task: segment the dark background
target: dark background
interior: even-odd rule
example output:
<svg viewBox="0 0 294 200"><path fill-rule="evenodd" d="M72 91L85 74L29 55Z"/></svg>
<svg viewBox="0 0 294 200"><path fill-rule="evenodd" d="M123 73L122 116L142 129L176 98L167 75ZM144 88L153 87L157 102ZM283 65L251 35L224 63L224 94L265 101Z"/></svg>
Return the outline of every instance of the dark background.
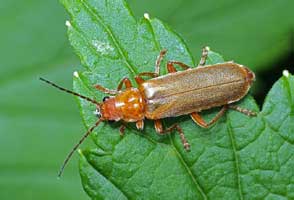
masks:
<svg viewBox="0 0 294 200"><path fill-rule="evenodd" d="M67 39L65 21L68 17L64 9L58 1L18 0L2 0L0 6L0 136L0 199L87 199L79 179L76 157L71 161L61 180L57 180L57 172L66 155L85 130L82 124L77 105L72 97L49 88L38 80L39 76L46 77L68 88L72 88L72 72L80 68L79 60L73 52ZM220 0L197 1L193 0L166 0L162 1L154 0L129 0L130 6L133 10L136 17L140 19L146 11L153 17L157 17L168 24L185 39L196 60L200 57L201 47L207 45L224 56L226 60L232 60L250 67L257 75L257 81L253 90L253 94L261 107L264 97L271 86L281 75L283 69L287 69L293 73L293 62L294 1L289 0L273 1L258 0L252 1Z"/></svg>

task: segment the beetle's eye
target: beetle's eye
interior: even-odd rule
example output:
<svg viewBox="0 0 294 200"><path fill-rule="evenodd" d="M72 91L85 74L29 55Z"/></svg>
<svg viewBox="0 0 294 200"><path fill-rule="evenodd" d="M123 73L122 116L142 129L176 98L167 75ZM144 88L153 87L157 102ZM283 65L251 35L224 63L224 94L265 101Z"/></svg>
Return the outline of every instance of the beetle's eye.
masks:
<svg viewBox="0 0 294 200"><path fill-rule="evenodd" d="M96 109L94 112L95 115L99 118L101 118L102 114L101 116L101 113L99 109Z"/></svg>
<svg viewBox="0 0 294 200"><path fill-rule="evenodd" d="M104 102L111 97L107 96L106 96L103 98L103 102Z"/></svg>

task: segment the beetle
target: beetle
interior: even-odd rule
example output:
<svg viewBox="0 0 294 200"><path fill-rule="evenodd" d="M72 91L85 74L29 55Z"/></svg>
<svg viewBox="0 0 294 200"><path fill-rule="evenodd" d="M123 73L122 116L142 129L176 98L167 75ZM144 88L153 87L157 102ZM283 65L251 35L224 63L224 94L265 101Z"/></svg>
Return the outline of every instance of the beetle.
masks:
<svg viewBox="0 0 294 200"><path fill-rule="evenodd" d="M231 104L243 98L248 92L255 78L254 74L251 70L244 66L233 62L229 62L210 65L205 65L208 54L209 47L203 48L200 62L197 68L192 68L182 62L176 61L167 61L167 68L168 74L160 76L160 67L162 59L166 55L167 50L162 50L156 60L155 68L155 72L147 72L139 73L135 78L138 87L133 87L129 78L123 78L120 82L116 90L106 88L100 85L93 85L97 90L110 95L103 98L102 103L59 86L45 79L39 78L43 81L61 90L79 97L88 101L96 105L95 115L99 118L96 123L92 126L74 147L65 160L59 173L61 175L65 166L74 152L89 134L103 121L123 121L120 130L120 134L124 136L125 123L135 122L137 129L142 130L144 127L144 119L154 120L155 131L160 134L171 133L174 129L178 132L184 147L189 152L190 146L181 128L177 123L165 129L163 127L161 119L169 117L175 117L183 115L190 115L193 121L203 128L207 128L213 124L230 108L250 116L256 115L256 113ZM212 120L207 122L201 117L200 112L214 107L222 107ZM180 66L184 71L177 71L175 65ZM148 80L143 79L147 76L152 78Z"/></svg>

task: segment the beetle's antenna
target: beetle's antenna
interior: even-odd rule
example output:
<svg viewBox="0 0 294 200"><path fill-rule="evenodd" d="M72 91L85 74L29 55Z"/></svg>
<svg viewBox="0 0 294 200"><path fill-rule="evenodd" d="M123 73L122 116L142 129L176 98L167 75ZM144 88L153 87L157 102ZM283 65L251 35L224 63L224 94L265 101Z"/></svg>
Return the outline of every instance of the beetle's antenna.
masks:
<svg viewBox="0 0 294 200"><path fill-rule="evenodd" d="M58 88L60 90L68 93L79 97L93 103L97 105L100 105L100 103L99 103L95 100L90 98L77 93L62 87L61 87L50 81L40 77L39 79L42 81L46 82L48 84L53 86L54 87Z"/></svg>
<svg viewBox="0 0 294 200"><path fill-rule="evenodd" d="M58 177L62 177L61 176L63 172L65 167L72 156L73 154L77 149L90 134L100 123L100 122L104 120L101 117L94 125L87 130L87 131L79 141L72 149L68 155L67 156L62 165L62 166L59 171L58 176Z"/></svg>

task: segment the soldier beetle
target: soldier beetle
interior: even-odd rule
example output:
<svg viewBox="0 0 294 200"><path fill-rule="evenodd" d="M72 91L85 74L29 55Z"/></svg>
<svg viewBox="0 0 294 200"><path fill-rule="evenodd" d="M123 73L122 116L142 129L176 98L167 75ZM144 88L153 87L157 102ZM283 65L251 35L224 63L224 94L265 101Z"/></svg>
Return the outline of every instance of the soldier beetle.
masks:
<svg viewBox="0 0 294 200"><path fill-rule="evenodd" d="M254 73L250 70L242 65L231 62L209 65L204 65L208 54L208 47L203 48L201 60L197 68L192 68L181 62L177 61L168 61L167 66L168 74L160 76L160 65L163 58L167 51L162 49L156 61L155 72L145 72L138 74L135 78L138 88L133 87L131 81L127 78L123 78L119 84L116 90L106 88L100 85L94 85L96 89L111 96L104 97L102 103L98 101L61 87L47 80L40 78L43 81L61 90L86 100L96 105L95 115L99 118L95 124L89 128L82 138L74 147L65 160L62 166L58 176L61 176L65 166L78 147L91 132L103 121L112 121L135 122L137 129L142 130L144 127L144 120L149 119L154 120L155 128L156 132L160 134L166 134L176 130L179 134L181 140L185 149L189 152L190 146L180 126L176 124L164 129L162 124L161 119L169 117L174 117L184 115L190 115L193 121L201 127L206 128L215 123L229 108L236 110L249 116L253 116L257 113L230 104L240 100L247 94L255 78ZM207 122L201 117L200 112L211 108L223 106L221 109L211 121ZM124 122L120 128L120 134L123 136L125 128ZM183 70L178 72L174 65L180 66ZM147 76L152 78L148 80L142 79Z"/></svg>

